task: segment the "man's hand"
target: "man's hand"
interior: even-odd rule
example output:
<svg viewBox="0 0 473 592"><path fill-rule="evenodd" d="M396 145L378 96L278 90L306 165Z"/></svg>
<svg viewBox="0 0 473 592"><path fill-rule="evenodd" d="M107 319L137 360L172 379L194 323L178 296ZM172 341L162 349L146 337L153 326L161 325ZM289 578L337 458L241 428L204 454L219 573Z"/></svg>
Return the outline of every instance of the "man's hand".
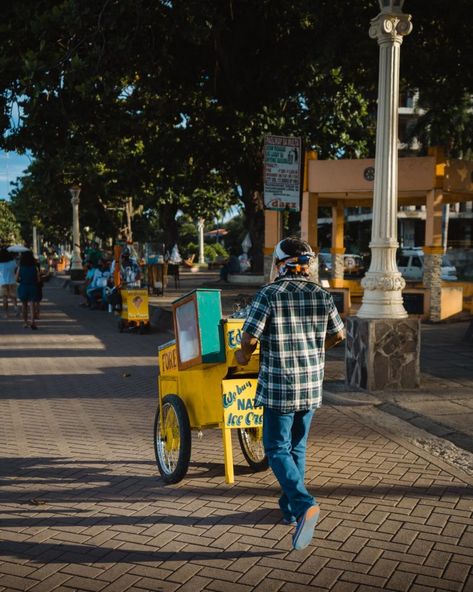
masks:
<svg viewBox="0 0 473 592"><path fill-rule="evenodd" d="M249 362L249 358L247 358L241 349L236 351L235 352L235 357L239 365L244 366L246 366Z"/></svg>
<svg viewBox="0 0 473 592"><path fill-rule="evenodd" d="M345 339L345 331L341 331L335 334L326 336L324 347L326 351L327 350L333 347Z"/></svg>
<svg viewBox="0 0 473 592"><path fill-rule="evenodd" d="M235 357L239 365L246 366L249 362L252 354L256 348L258 343L257 339L251 335L243 331L241 342L241 349L235 352Z"/></svg>

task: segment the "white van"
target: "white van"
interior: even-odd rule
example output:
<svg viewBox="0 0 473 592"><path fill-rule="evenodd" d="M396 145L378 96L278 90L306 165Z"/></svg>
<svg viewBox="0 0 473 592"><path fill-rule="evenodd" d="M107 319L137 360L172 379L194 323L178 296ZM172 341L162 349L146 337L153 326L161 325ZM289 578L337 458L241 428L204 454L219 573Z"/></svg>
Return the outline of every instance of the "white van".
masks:
<svg viewBox="0 0 473 592"><path fill-rule="evenodd" d="M406 280L415 281L422 281L424 270L424 254L422 248L414 248L412 249L404 249L398 257L397 264L399 271ZM455 266L450 262L447 255L442 255L441 272L441 279L445 281L457 281L457 274Z"/></svg>

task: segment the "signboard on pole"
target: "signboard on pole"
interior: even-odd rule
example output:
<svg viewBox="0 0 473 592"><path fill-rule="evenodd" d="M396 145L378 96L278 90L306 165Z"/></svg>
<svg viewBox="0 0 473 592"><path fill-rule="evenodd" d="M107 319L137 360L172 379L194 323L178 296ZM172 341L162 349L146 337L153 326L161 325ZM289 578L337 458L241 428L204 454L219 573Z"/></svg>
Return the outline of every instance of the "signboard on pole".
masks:
<svg viewBox="0 0 473 592"><path fill-rule="evenodd" d="M264 205L266 209L300 211L300 206L302 164L302 138L269 135L265 137L264 152Z"/></svg>

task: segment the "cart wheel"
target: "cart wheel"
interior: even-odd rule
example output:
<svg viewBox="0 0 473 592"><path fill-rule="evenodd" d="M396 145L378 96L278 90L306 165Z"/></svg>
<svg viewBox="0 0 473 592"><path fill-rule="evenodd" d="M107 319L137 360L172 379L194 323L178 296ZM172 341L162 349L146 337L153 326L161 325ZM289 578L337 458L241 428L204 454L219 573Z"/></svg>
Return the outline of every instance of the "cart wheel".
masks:
<svg viewBox="0 0 473 592"><path fill-rule="evenodd" d="M118 329L120 333L123 333L125 327L125 323L123 319L121 317L118 322Z"/></svg>
<svg viewBox="0 0 473 592"><path fill-rule="evenodd" d="M262 427L254 427L252 428L242 428L238 429L238 437L241 449L246 460L250 467L256 472L263 471L269 467L268 460L265 454L262 441Z"/></svg>
<svg viewBox="0 0 473 592"><path fill-rule="evenodd" d="M167 395L163 398L162 405L163 417L161 423L159 405L156 413L154 431L154 447L158 468L164 481L169 484L180 482L187 473L191 451L191 432L188 414L184 404L177 395Z"/></svg>

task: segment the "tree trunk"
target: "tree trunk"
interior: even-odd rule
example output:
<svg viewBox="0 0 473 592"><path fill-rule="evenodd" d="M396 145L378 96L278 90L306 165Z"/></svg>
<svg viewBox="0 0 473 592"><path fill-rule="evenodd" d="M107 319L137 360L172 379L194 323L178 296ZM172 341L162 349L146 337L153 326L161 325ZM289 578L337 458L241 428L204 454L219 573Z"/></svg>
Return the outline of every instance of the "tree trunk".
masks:
<svg viewBox="0 0 473 592"><path fill-rule="evenodd" d="M244 204L245 220L252 244L252 246L249 252L249 257L251 258L252 272L257 273L264 273L264 218L263 197L262 192L254 189L247 189L243 188L242 200Z"/></svg>
<svg viewBox="0 0 473 592"><path fill-rule="evenodd" d="M163 241L167 249L170 251L175 244L177 244L179 235L177 222L175 218L178 210L178 205L170 203L172 204L165 204L160 206L159 211L159 217L161 226L163 230Z"/></svg>

